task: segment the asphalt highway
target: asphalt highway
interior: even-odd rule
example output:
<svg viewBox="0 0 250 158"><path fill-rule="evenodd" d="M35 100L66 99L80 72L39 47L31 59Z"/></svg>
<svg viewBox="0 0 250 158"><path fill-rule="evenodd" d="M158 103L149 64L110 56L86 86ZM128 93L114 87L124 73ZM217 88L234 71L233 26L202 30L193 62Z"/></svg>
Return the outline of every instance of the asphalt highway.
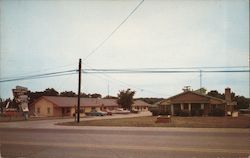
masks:
<svg viewBox="0 0 250 158"><path fill-rule="evenodd" d="M64 129L63 127L57 128L14 128L0 127L0 158L79 158L155 158L181 158L185 157L196 158L248 158L250 154L250 134L248 129L206 129L184 128L140 128L130 127L126 128L112 127L88 127L71 129L68 127Z"/></svg>

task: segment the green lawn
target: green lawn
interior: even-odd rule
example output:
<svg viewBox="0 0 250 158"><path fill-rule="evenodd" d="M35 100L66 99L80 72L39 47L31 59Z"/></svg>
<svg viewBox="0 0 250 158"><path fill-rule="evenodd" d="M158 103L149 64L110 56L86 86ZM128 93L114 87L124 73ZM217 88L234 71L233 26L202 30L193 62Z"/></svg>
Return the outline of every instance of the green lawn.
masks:
<svg viewBox="0 0 250 158"><path fill-rule="evenodd" d="M85 121L79 122L81 123L69 122L60 124L60 125L77 126L120 126L141 127L187 127L206 128L250 128L250 117L246 117L244 116L236 118L228 117L172 117L171 119L171 123L154 123L157 119L157 117L153 116L150 116L146 117L127 118L117 119L113 119Z"/></svg>

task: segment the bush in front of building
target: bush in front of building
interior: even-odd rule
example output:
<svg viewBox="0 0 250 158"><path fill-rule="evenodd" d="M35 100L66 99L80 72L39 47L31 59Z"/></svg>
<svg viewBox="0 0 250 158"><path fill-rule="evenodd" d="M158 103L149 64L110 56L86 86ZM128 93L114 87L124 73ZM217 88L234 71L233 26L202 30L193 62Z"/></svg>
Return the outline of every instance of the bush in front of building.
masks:
<svg viewBox="0 0 250 158"><path fill-rule="evenodd" d="M222 109L217 108L212 110L210 110L212 111L208 113L208 116L225 116L225 111Z"/></svg>
<svg viewBox="0 0 250 158"><path fill-rule="evenodd" d="M198 110L192 110L191 112L191 116L202 116L204 112L204 110L200 109L196 109Z"/></svg>
<svg viewBox="0 0 250 158"><path fill-rule="evenodd" d="M171 115L170 112L166 111L160 111L159 115Z"/></svg>
<svg viewBox="0 0 250 158"><path fill-rule="evenodd" d="M204 114L204 110L202 109L200 109L198 114L199 116L203 116Z"/></svg>
<svg viewBox="0 0 250 158"><path fill-rule="evenodd" d="M184 110L180 111L179 115L183 117L185 117L189 116L189 112L187 111L182 111Z"/></svg>
<svg viewBox="0 0 250 158"><path fill-rule="evenodd" d="M175 116L180 116L181 110L177 109L179 110L175 110L174 113Z"/></svg>
<svg viewBox="0 0 250 158"><path fill-rule="evenodd" d="M152 114L152 116L158 116L160 112L159 113L159 109L155 109L157 108L153 109L150 109L150 111Z"/></svg>
<svg viewBox="0 0 250 158"><path fill-rule="evenodd" d="M197 110L191 110L191 116L196 116Z"/></svg>
<svg viewBox="0 0 250 158"><path fill-rule="evenodd" d="M170 112L166 111L162 111L158 109L154 108L156 109L150 109L151 114L152 112L152 116L166 115L170 115Z"/></svg>

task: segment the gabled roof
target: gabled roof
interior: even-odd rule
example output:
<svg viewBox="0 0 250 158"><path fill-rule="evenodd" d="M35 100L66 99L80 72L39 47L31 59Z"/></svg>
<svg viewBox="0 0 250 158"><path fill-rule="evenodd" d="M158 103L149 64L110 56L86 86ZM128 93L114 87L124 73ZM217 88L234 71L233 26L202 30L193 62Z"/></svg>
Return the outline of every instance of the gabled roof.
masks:
<svg viewBox="0 0 250 158"><path fill-rule="evenodd" d="M135 100L133 105L131 106L149 106L151 105L141 100Z"/></svg>
<svg viewBox="0 0 250 158"><path fill-rule="evenodd" d="M62 97L48 96L44 96L40 99L44 99L50 102L59 107L67 107L76 105L77 100L75 99L77 98L71 97Z"/></svg>
<svg viewBox="0 0 250 158"><path fill-rule="evenodd" d="M194 93L200 95L201 96L207 97L211 99L218 100L218 101L227 102L224 100L223 99L217 98L216 97L213 97L208 95L202 94L198 92L193 92ZM192 91L191 91L192 92Z"/></svg>
<svg viewBox="0 0 250 158"><path fill-rule="evenodd" d="M69 97L51 96L42 96L34 103L32 104L34 104L39 101L39 100L44 99L59 107L72 107L76 105L77 105L77 97ZM81 98L80 101L80 106L91 107L99 107L103 105L104 106L118 106L115 99L109 99L91 98Z"/></svg>
<svg viewBox="0 0 250 158"><path fill-rule="evenodd" d="M49 102L53 104L58 107L72 107L76 105L77 105L77 97L70 97L52 96L42 96L33 103L31 104L33 105L40 101L42 99L44 99ZM80 106L87 107L99 107L104 106L109 107L111 106L118 107L117 99L112 99L94 98L81 98L80 101ZM148 106L151 105L141 100L135 100L133 106Z"/></svg>
<svg viewBox="0 0 250 158"><path fill-rule="evenodd" d="M40 97L35 103L32 104L34 104L41 100L42 99L44 99L59 107L72 107L76 105L77 105L77 97L66 97L50 96L44 96ZM80 106L93 107L97 107L102 105L100 100L97 98L81 98L80 102Z"/></svg>
<svg viewBox="0 0 250 158"><path fill-rule="evenodd" d="M168 103L172 102L170 101L180 96L182 96L189 93L192 94L202 97L203 97L209 100L220 101L218 102L226 103L226 101L222 99L217 98L209 96L209 95L202 94L198 92L194 91L185 91L187 92L183 92L173 96L166 99L159 103L161 104Z"/></svg>
<svg viewBox="0 0 250 158"><path fill-rule="evenodd" d="M117 99L100 99L101 103L101 105L106 106L118 106Z"/></svg>

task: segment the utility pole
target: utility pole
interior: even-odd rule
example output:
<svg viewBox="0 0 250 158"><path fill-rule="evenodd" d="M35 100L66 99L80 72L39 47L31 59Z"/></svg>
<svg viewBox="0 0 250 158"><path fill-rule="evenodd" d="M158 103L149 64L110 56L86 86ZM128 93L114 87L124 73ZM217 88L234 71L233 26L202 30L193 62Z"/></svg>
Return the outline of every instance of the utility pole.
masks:
<svg viewBox="0 0 250 158"><path fill-rule="evenodd" d="M200 70L200 91L201 93L202 83L202 70Z"/></svg>
<svg viewBox="0 0 250 158"><path fill-rule="evenodd" d="M109 80L108 82L108 99L109 97Z"/></svg>
<svg viewBox="0 0 250 158"><path fill-rule="evenodd" d="M80 102L81 88L81 68L82 70L81 65L81 59L79 59L79 71L78 69L79 73L78 86L78 97L77 112L77 123L81 122L80 121Z"/></svg>

